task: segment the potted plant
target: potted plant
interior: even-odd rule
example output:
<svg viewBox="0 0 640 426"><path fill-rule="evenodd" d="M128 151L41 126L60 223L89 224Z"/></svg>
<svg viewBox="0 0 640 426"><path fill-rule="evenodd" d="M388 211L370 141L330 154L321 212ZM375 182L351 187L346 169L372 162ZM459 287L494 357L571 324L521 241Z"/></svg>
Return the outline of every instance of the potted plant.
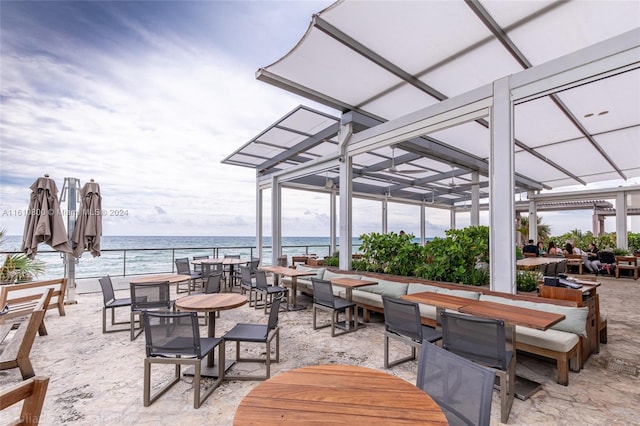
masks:
<svg viewBox="0 0 640 426"><path fill-rule="evenodd" d="M43 262L31 259L24 254L18 253L16 254L6 254L5 258L0 270L0 283L5 284L12 284L32 280L44 271L44 264ZM0 245L1 243L6 231L4 229L0 231Z"/></svg>

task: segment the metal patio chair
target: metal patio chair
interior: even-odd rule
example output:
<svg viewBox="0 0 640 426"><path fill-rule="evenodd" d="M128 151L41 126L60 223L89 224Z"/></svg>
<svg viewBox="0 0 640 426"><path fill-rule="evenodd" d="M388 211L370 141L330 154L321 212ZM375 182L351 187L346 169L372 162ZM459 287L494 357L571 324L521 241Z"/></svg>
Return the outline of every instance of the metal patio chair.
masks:
<svg viewBox="0 0 640 426"><path fill-rule="evenodd" d="M420 349L424 341L432 343L438 340L442 339L442 333L421 323L419 308L417 303L389 297L382 295L385 324L384 347L384 368L389 368L404 362L416 359L416 349ZM411 346L411 355L393 361L389 361L389 339L391 338L398 340L410 346Z"/></svg>
<svg viewBox="0 0 640 426"><path fill-rule="evenodd" d="M443 337L442 348L487 367L494 369L495 374L499 379L501 410L501 422L507 423L514 397L515 372L516 368L516 357L512 345L513 341L514 327L505 327L505 321L457 314L442 311L440 315Z"/></svg>
<svg viewBox="0 0 640 426"><path fill-rule="evenodd" d="M424 391L441 407L450 425L490 426L490 419L493 387L495 375L491 369L477 364L456 354L424 341L419 359L416 386Z"/></svg>
<svg viewBox="0 0 640 426"><path fill-rule="evenodd" d="M331 335L333 337L355 331L359 328L355 324L352 329L345 327L344 331L340 332L336 332L337 325L339 324L339 313L342 312L346 316L347 309L351 309L357 324L357 317L356 304L334 295L331 282L327 280L322 280L315 278L311 278L313 289L313 328L314 330L331 326ZM330 324L319 326L316 325L316 315L318 309L330 312L331 316L331 320Z"/></svg>
<svg viewBox="0 0 640 426"><path fill-rule="evenodd" d="M129 331L131 327L125 328L115 328L107 329L107 310L111 310L111 327L117 325L130 324L130 321L115 321L115 309L122 307L131 307L131 298L124 298L116 299L111 279L109 275L99 278L103 296L102 321L102 333L108 333L124 331Z"/></svg>
<svg viewBox="0 0 640 426"><path fill-rule="evenodd" d="M181 366L185 364L193 367L194 408L199 408L206 399L224 380L224 357L225 355L223 338L201 338L199 332L198 318L196 312L151 312L147 311L142 314L144 326L146 345L146 357L144 361L144 380L143 401L145 408L150 405L181 379ZM155 394L151 395L151 364L175 364L175 370L173 380L158 390ZM202 361L218 346L218 378L212 383L208 383L208 388L201 397L201 369Z"/></svg>
<svg viewBox="0 0 640 426"><path fill-rule="evenodd" d="M236 342L236 362L264 362L266 370L264 376L246 375L228 375L226 380L267 380L270 376L270 368L271 362L279 363L279 331L278 320L279 308L282 296L274 298L268 320L268 324L256 324L238 323L233 328L223 335L224 342L231 341ZM242 358L240 346L241 342L248 343L261 343L266 345L265 359L261 357L255 358ZM275 337L275 359L271 358L271 343Z"/></svg>

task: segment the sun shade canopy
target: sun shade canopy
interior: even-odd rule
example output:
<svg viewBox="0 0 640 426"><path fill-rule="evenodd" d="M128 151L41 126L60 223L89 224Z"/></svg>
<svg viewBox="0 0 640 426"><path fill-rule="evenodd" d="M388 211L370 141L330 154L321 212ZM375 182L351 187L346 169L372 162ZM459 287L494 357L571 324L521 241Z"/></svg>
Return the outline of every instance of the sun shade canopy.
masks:
<svg viewBox="0 0 640 426"><path fill-rule="evenodd" d="M515 192L525 192L640 176L640 13L640 3L627 1L587 2L496 2L478 1L456 2L415 1L377 2L340 1L314 16L302 40L282 59L257 71L257 78L342 112L341 118L302 106L295 109L222 162L255 168L259 177L340 154L337 136L341 123L353 123L354 134L488 85L500 79L623 35L636 41L636 65L623 67L587 84L529 99L514 106ZM353 195L392 196L399 200L455 205L470 200L472 184L480 185L480 197L487 196L491 136L489 119L481 118L363 152L353 156ZM339 184L338 167L291 179L287 184L333 191Z"/></svg>

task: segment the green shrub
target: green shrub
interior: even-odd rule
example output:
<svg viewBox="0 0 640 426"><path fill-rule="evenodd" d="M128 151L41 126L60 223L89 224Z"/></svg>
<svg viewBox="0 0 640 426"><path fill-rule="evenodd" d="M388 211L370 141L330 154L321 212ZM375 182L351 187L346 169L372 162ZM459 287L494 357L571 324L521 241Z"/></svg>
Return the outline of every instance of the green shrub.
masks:
<svg viewBox="0 0 640 426"><path fill-rule="evenodd" d="M635 233L629 232L628 235L628 245L629 249L631 252L635 252L640 251L640 233Z"/></svg>
<svg viewBox="0 0 640 426"><path fill-rule="evenodd" d="M353 269L371 272L380 272L389 274L406 276L413 275L416 268L422 261L423 257L422 252L422 248L419 244L413 243L414 236L411 234L400 235L393 232L387 234L375 233L360 235L361 244L360 249L363 258L354 260L352 263Z"/></svg>
<svg viewBox="0 0 640 426"><path fill-rule="evenodd" d="M324 260L324 265L327 266L335 267L339 267L339 251L337 250L331 255L333 256L325 257Z"/></svg>
<svg viewBox="0 0 640 426"><path fill-rule="evenodd" d="M489 280L488 272L477 268L478 263L489 263L489 228L485 226L475 226L462 229L453 229L445 231L446 238L436 238L424 247L424 253L425 263L416 268L415 275L424 278L433 280L476 285L486 284Z"/></svg>

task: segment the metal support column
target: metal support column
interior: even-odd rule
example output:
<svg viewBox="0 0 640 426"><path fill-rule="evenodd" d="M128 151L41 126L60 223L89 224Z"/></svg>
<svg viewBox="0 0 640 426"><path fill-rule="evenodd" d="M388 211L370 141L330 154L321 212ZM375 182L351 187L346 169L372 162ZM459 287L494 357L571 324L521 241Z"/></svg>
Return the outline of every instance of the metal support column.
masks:
<svg viewBox="0 0 640 426"><path fill-rule="evenodd" d="M336 192L332 191L330 194L330 248L329 255L331 256L335 253L337 245L337 201Z"/></svg>
<svg viewBox="0 0 640 426"><path fill-rule="evenodd" d="M384 196L386 197L382 200L382 206L381 215L382 213L381 222L382 234L386 234L388 231L388 196Z"/></svg>
<svg viewBox="0 0 640 426"><path fill-rule="evenodd" d="M618 192L616 198L616 244L618 248L624 249L628 249L627 226L627 197L625 192Z"/></svg>
<svg viewBox="0 0 640 426"><path fill-rule="evenodd" d="M478 181L479 181L479 172L474 170L471 174L472 178L472 182L474 182L471 187L471 201L470 224L472 226L479 226L480 222L479 218L480 214L480 189Z"/></svg>
<svg viewBox="0 0 640 426"><path fill-rule="evenodd" d="M491 123L490 127L491 137L489 164L489 185L491 189L490 205L490 290L508 293L516 293L515 276L515 218L514 195L514 163L513 108L510 96L510 87L509 76L493 82L493 106L491 110Z"/></svg>
<svg viewBox="0 0 640 426"><path fill-rule="evenodd" d="M256 243L257 251L256 255L262 262L263 256L263 194L261 189L260 184L258 179L256 179Z"/></svg>
<svg viewBox="0 0 640 426"><path fill-rule="evenodd" d="M281 255L282 236L281 235L281 187L277 177L273 175L272 180L272 189L271 206L272 212L271 216L272 234L272 254L271 265L277 265L277 260Z"/></svg>
<svg viewBox="0 0 640 426"><path fill-rule="evenodd" d="M80 183L79 179L75 178L66 177L64 181L61 193L61 201L67 201L67 233L70 246L77 218L77 211L78 197L80 189ZM75 277L76 273L75 269L78 261L72 254L64 253L65 275L67 282L67 286L65 300L65 304L73 304L77 303L75 296L76 284Z"/></svg>
<svg viewBox="0 0 640 426"><path fill-rule="evenodd" d="M346 146L351 138L353 131L352 123L342 124L338 137L341 156L339 169L340 181L339 189L340 201L340 232L339 269L350 270L352 262L352 219L353 197L352 180L353 182L353 159L347 152Z"/></svg>

